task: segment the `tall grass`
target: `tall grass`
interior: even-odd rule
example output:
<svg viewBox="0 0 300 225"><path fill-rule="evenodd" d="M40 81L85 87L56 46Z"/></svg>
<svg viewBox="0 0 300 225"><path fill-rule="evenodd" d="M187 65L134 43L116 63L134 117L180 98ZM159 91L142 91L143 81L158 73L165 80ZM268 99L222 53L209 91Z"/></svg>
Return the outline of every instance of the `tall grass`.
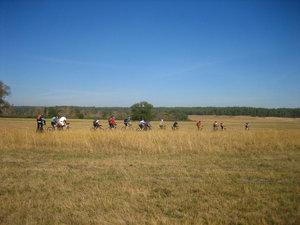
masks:
<svg viewBox="0 0 300 225"><path fill-rule="evenodd" d="M158 153L177 154L185 153L190 154L200 154L206 152L251 154L273 152L289 152L299 149L300 145L300 138L299 140L300 131L284 130L259 130L247 132L242 130L222 131L206 131L206 132L194 130L193 131L183 130L174 131L168 130L165 131L159 130L147 132L125 131L115 130L117 131L102 131L76 130L65 132L55 132L38 134L34 131L1 129L0 132L1 138L0 142L2 150L19 151L23 151L27 150L34 151L51 151L92 152L107 154L117 153L118 154L154 154Z"/></svg>
<svg viewBox="0 0 300 225"><path fill-rule="evenodd" d="M224 122L230 127L225 131L212 131L210 125L213 118L205 118L208 125L201 131L197 131L194 122L180 123L180 130L171 132L170 125L167 130L154 129L149 132L125 131L120 130L110 131L93 131L89 129L91 122L82 120L72 121L73 129L67 132L36 133L34 129L35 124L27 120L7 124L6 120L0 120L0 169L0 224L6 224L298 224L300 216L299 211L300 195L299 191L300 179L300 129L289 129L289 120L278 129L265 129L260 125L266 123L268 127L276 126L272 120L268 123L263 119L256 130L244 131L242 120L228 119ZM155 122L153 128L158 128Z"/></svg>

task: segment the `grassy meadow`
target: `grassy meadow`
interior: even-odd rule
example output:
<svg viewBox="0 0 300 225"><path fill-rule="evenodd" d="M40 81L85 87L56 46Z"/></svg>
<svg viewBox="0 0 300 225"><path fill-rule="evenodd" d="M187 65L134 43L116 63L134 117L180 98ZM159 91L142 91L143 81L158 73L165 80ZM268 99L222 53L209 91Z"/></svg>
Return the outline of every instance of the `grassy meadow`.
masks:
<svg viewBox="0 0 300 225"><path fill-rule="evenodd" d="M300 224L300 119L210 116L189 116L192 121L179 122L180 130L171 131L172 122L167 122L167 130L159 130L157 121L152 123L153 131L136 131L137 122L133 123L134 130L121 130L122 121L118 122L119 128L113 131L107 130L91 131L92 120L70 120L70 131L36 133L36 121L32 119L14 119L0 118L0 224L156 224ZM212 131L212 124L215 120L224 122L227 129L223 131ZM198 131L195 125L198 120L202 121L204 130ZM244 122L250 122L250 131L244 131ZM102 121L103 127L108 127L107 122Z"/></svg>

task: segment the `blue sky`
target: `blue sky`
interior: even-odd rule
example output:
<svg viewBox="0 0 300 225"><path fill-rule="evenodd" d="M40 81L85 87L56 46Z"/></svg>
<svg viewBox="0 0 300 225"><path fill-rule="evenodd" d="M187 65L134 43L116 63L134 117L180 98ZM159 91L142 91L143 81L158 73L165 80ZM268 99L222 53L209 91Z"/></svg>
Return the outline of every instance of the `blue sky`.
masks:
<svg viewBox="0 0 300 225"><path fill-rule="evenodd" d="M265 107L300 107L300 1L280 1L276 0L256 1L191 1L168 0L154 1L149 0L131 1L57 1L53 0L27 1L1 0L0 5L0 80L11 87L12 95L6 100L16 105L54 106L59 105L98 106L130 106L137 102L146 100L156 106L242 106Z"/></svg>

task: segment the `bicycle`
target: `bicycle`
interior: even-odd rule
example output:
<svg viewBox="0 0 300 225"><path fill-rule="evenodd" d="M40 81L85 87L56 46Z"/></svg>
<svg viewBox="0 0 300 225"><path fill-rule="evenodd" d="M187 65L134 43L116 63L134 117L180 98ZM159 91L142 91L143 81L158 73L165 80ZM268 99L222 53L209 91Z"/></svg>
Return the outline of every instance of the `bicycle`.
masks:
<svg viewBox="0 0 300 225"><path fill-rule="evenodd" d="M203 127L201 126L197 126L198 131L199 130L203 130Z"/></svg>
<svg viewBox="0 0 300 225"><path fill-rule="evenodd" d="M152 126L145 126L144 130L145 128L145 131L149 130L148 131L152 130Z"/></svg>
<svg viewBox="0 0 300 225"><path fill-rule="evenodd" d="M140 124L136 130L137 131L143 131L144 130L144 126L140 126Z"/></svg>
<svg viewBox="0 0 300 225"><path fill-rule="evenodd" d="M172 126L172 130L174 130L174 131L179 129L179 127L177 126Z"/></svg>
<svg viewBox="0 0 300 225"><path fill-rule="evenodd" d="M159 125L159 128L163 130L165 130L167 126L165 125Z"/></svg>
<svg viewBox="0 0 300 225"><path fill-rule="evenodd" d="M47 132L51 132L56 130L56 127L50 126L52 127L47 127L46 131L47 129Z"/></svg>
<svg viewBox="0 0 300 225"><path fill-rule="evenodd" d="M117 129L117 125L116 124L112 124L111 126L111 123L107 129L109 130L113 130Z"/></svg>
<svg viewBox="0 0 300 225"><path fill-rule="evenodd" d="M50 126L49 128L49 131L65 131L63 130L68 131L70 128L70 123L67 123L63 126L59 125L54 128L52 126L52 130Z"/></svg>
<svg viewBox="0 0 300 225"><path fill-rule="evenodd" d="M226 127L225 126L221 126L221 131L227 130L226 129Z"/></svg>
<svg viewBox="0 0 300 225"><path fill-rule="evenodd" d="M149 130L150 131L152 129L151 126L147 127L148 126L140 126L135 130L138 131L148 131Z"/></svg>
<svg viewBox="0 0 300 225"><path fill-rule="evenodd" d="M105 129L101 126L103 125L98 125L100 126L94 126L89 129L94 131L98 130L103 130Z"/></svg>
<svg viewBox="0 0 300 225"><path fill-rule="evenodd" d="M125 124L125 126L120 129L122 130L133 130L132 124L128 124L127 127Z"/></svg>

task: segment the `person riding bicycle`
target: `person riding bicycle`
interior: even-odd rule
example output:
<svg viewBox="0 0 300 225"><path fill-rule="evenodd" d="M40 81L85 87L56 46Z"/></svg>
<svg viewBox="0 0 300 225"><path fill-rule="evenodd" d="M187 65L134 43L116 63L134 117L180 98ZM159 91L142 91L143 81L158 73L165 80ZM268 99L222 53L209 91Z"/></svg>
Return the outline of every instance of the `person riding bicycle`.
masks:
<svg viewBox="0 0 300 225"><path fill-rule="evenodd" d="M249 130L249 122L246 122L245 126L245 130Z"/></svg>
<svg viewBox="0 0 300 225"><path fill-rule="evenodd" d="M142 119L139 123L139 127L143 130L143 129L145 125L145 121L143 120Z"/></svg>
<svg viewBox="0 0 300 225"><path fill-rule="evenodd" d="M196 125L198 129L198 130L202 128L202 122L200 121L198 121Z"/></svg>
<svg viewBox="0 0 300 225"><path fill-rule="evenodd" d="M65 128L67 123L67 119L65 115L63 116L59 119L58 124L57 124L59 128L64 129Z"/></svg>
<svg viewBox="0 0 300 225"><path fill-rule="evenodd" d="M130 127L131 123L130 117L129 117L125 119L124 120L125 129L127 129L129 125Z"/></svg>
<svg viewBox="0 0 300 225"><path fill-rule="evenodd" d="M108 122L109 124L110 129L114 129L115 128L117 124L116 123L115 118L113 115L109 120Z"/></svg>
<svg viewBox="0 0 300 225"><path fill-rule="evenodd" d="M147 121L144 125L145 129L149 129L150 130L151 129L151 125L149 121Z"/></svg>
<svg viewBox="0 0 300 225"><path fill-rule="evenodd" d="M217 130L218 124L216 120L213 124L213 129L216 130Z"/></svg>
<svg viewBox="0 0 300 225"><path fill-rule="evenodd" d="M53 126L53 129L57 129L56 128L58 121L58 116L54 117L53 116L51 123L52 128Z"/></svg>
<svg viewBox="0 0 300 225"><path fill-rule="evenodd" d="M96 129L102 126L101 124L100 126L100 120L97 119L93 121L94 130L95 129Z"/></svg>
<svg viewBox="0 0 300 225"><path fill-rule="evenodd" d="M37 130L41 130L42 132L43 128L43 125L46 125L46 121L44 115L45 114L40 114L39 116L38 114L37 121Z"/></svg>
<svg viewBox="0 0 300 225"><path fill-rule="evenodd" d="M224 122L221 122L220 124L221 130L224 130Z"/></svg>
<svg viewBox="0 0 300 225"><path fill-rule="evenodd" d="M178 123L179 122L175 121L172 127L172 129L178 129Z"/></svg>
<svg viewBox="0 0 300 225"><path fill-rule="evenodd" d="M165 127L164 121L165 120L161 119L159 126L161 129L164 129Z"/></svg>

